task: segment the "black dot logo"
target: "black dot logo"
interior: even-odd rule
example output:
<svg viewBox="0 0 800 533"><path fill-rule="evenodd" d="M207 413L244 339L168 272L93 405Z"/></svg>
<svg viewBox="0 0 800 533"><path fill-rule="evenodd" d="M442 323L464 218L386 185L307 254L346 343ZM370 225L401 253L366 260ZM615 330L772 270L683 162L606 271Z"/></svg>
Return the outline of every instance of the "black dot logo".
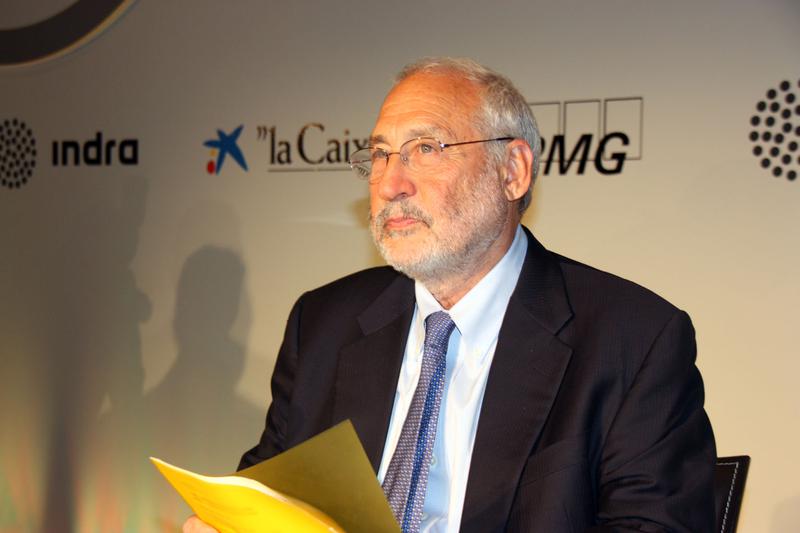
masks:
<svg viewBox="0 0 800 533"><path fill-rule="evenodd" d="M36 165L37 147L33 133L26 123L16 118L11 119L0 119L0 186L12 189L17 189L28 183L32 176Z"/></svg>
<svg viewBox="0 0 800 533"><path fill-rule="evenodd" d="M750 118L749 140L754 144L752 154L759 159L760 166L777 178L783 177L791 181L796 180L800 171L800 151L797 146L800 141L800 107L797 103L800 92L800 79L794 83L784 80L775 88L768 89L765 94L765 98L755 104L755 113Z"/></svg>

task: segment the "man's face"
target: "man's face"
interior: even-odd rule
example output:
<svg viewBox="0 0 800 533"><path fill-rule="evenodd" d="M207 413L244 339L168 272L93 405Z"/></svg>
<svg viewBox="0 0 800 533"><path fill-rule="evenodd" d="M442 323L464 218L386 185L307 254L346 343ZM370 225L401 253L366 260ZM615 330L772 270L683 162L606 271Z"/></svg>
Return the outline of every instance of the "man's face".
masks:
<svg viewBox="0 0 800 533"><path fill-rule="evenodd" d="M455 275L471 275L509 221L508 204L503 194L497 171L490 162L484 144L475 144L444 149L439 167L423 175L410 171L396 155L391 156L384 175L370 186L371 210L370 225L374 241L388 263L413 278L426 282L439 280ZM472 125L480 104L480 96L476 87L463 80L441 75L417 74L408 78L395 87L385 100L372 135L372 144L393 153L408 139L423 136L433 137L444 143L475 140L482 138Z"/></svg>

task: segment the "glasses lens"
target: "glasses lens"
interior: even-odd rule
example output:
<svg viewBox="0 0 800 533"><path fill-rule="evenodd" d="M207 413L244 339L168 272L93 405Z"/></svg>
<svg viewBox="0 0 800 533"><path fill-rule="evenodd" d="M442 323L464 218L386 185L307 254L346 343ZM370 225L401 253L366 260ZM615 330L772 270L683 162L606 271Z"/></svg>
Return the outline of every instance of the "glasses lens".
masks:
<svg viewBox="0 0 800 533"><path fill-rule="evenodd" d="M373 152L371 149L361 149L352 154L349 161L351 167L358 178L363 179L369 179L372 172Z"/></svg>
<svg viewBox="0 0 800 533"><path fill-rule="evenodd" d="M403 160L407 161L409 168L416 171L421 170L429 170L434 168L439 164L442 150L440 142L433 138L424 137L410 140L401 147L401 156Z"/></svg>

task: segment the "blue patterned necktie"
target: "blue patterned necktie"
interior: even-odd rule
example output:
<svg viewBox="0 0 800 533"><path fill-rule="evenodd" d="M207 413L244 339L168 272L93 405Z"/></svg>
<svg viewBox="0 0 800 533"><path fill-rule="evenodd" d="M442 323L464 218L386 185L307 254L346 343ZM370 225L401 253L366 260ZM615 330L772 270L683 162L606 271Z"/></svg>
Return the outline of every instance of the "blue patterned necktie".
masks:
<svg viewBox="0 0 800 533"><path fill-rule="evenodd" d="M419 531L438 419L446 371L446 356L449 339L455 325L447 313L439 311L428 316L425 321L426 326L422 364L419 380L395 450L382 485L394 514L404 533L415 533Z"/></svg>

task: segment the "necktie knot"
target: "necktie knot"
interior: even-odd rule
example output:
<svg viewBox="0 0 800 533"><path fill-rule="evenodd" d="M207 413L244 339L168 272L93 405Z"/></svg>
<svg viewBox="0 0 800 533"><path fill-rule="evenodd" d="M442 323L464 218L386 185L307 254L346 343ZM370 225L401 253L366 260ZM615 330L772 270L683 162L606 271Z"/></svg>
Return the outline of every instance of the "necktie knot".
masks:
<svg viewBox="0 0 800 533"><path fill-rule="evenodd" d="M443 311L438 311L429 315L425 321L426 330L424 343L426 347L439 350L446 350L449 338L455 326L449 314Z"/></svg>

